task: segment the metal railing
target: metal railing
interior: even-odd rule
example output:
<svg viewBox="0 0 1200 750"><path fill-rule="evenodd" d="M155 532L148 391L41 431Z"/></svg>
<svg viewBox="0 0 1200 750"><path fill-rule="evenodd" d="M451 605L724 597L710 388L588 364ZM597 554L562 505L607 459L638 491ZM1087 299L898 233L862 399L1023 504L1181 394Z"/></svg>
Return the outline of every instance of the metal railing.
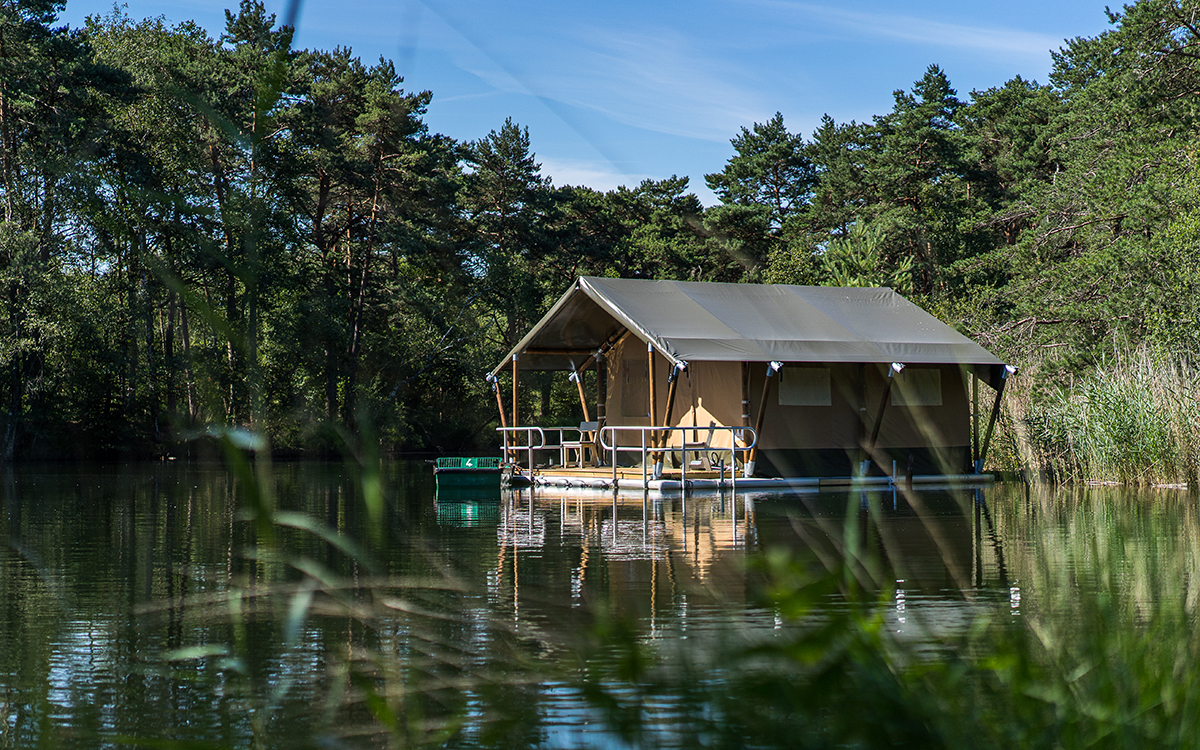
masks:
<svg viewBox="0 0 1200 750"><path fill-rule="evenodd" d="M610 453L610 461L613 471L613 483L615 487L618 479L617 452L635 452L640 453L643 487L648 483L647 470L648 458L653 454L682 451L682 486L686 491L688 462L686 453L712 450L720 452L730 451L730 474L733 487L736 491L736 455L739 451L744 453L754 448L757 442L757 434L753 428L741 426L678 427L646 426L627 426L614 425L601 428L599 436L599 448ZM730 447L709 446L707 440L701 448L697 443L688 444L684 433L680 446L670 446L670 435L676 432L685 433L690 430L694 432L705 431L711 433L730 432ZM618 432L640 432L640 445L623 446L617 445L616 436ZM667 433L664 445L647 445L647 436L650 432L654 436ZM661 455L655 464L655 478L660 478ZM611 439L611 444L605 441L606 433ZM751 440L746 442L747 432ZM720 479L725 479L723 470ZM738 445L739 440L746 444Z"/></svg>
<svg viewBox="0 0 1200 750"><path fill-rule="evenodd" d="M494 457L441 457L436 459L436 469L499 469L501 459Z"/></svg>
<svg viewBox="0 0 1200 750"><path fill-rule="evenodd" d="M730 474L732 485L736 489L736 457L739 452L745 454L757 445L757 433L753 428L742 426L675 427L608 425L600 428L595 449L608 454L613 473L613 486L617 486L618 476L617 453L637 453L640 459L643 487L648 481L647 469L651 455L659 454L655 467L655 478L661 478L661 454L682 451L682 483L686 487L688 464L686 453L712 451L730 453ZM523 426L496 429L505 436L502 448L505 462L521 467L517 457L523 451L526 455L526 466L531 478L536 467L533 454L538 451L555 450L565 455L563 441L564 432L578 431L578 427L551 427ZM640 445L617 445L617 433L639 433ZM711 437L702 444L686 442L686 431L708 432ZM729 447L709 445L712 434L727 432L731 435ZM665 434L665 442L661 445L649 445L647 435L652 439ZM546 432L558 434L558 444L546 444ZM684 434L680 445L671 445L671 436L674 432ZM525 436L521 443L518 436ZM722 469L721 480L725 476Z"/></svg>
<svg viewBox="0 0 1200 750"><path fill-rule="evenodd" d="M513 445L512 440L506 438L502 447L505 462L519 464L511 455L523 450L527 453L529 463L527 468L532 471L535 467L532 461L534 451L558 451L560 455L560 462L566 466L566 450L581 450L590 446L582 441L583 430L576 426L548 427L526 426L527 427L497 428L497 432L526 436L523 444ZM567 433L579 433L580 440L566 441ZM532 445L534 434L539 436L539 445ZM547 442L547 434L557 438L556 442Z"/></svg>
<svg viewBox="0 0 1200 750"><path fill-rule="evenodd" d="M504 461L508 463L519 464L512 455L523 449L527 452L528 467L531 477L535 466L533 455L535 450L542 450L547 447L545 432L542 427L532 426L522 427L501 427L496 430L504 434L504 440L502 448ZM514 444L519 435L524 435L525 439L524 445ZM539 438L539 445L533 445L533 439L535 435Z"/></svg>

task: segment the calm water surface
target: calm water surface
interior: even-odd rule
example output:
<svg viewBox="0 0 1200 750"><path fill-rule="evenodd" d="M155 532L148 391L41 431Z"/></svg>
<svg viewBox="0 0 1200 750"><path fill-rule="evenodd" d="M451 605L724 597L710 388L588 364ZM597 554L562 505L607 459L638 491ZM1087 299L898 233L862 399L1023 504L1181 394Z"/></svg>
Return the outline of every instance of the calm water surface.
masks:
<svg viewBox="0 0 1200 750"><path fill-rule="evenodd" d="M22 467L5 475L0 558L0 747L98 747L148 740L209 743L213 746L369 746L385 744L379 726L393 721L452 746L622 746L576 679L593 634L620 622L639 643L700 654L732 639L766 638L789 625L758 594L764 577L746 562L766 550L782 550L818 565L836 565L848 545L870 560L885 622L899 637L926 646L934 659L940 640L962 633L975 618L1057 616L1040 608L1042 590L1063 584L1086 588L1107 575L1150 591L1145 565L1194 587L1199 523L1187 493L1037 492L1020 485L919 493L715 494L661 498L520 491L498 493L485 500L436 495L431 470L422 462L395 462L385 468L386 511L382 519L369 519L350 473L341 464L277 464L274 490L284 523L258 531L242 514L243 489L219 466L174 465ZM661 721L657 742L670 745L678 709L666 697L652 712ZM1116 569L1098 565L1097 547L1123 549ZM835 611L842 603L832 595L812 616Z"/></svg>

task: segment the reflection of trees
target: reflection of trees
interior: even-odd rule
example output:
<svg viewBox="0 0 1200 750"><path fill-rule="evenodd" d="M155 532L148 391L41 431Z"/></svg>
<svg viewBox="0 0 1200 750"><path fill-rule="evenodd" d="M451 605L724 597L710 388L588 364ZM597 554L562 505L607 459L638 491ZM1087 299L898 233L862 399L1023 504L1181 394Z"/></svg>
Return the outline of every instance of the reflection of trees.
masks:
<svg viewBox="0 0 1200 750"><path fill-rule="evenodd" d="M998 533L1011 542L1006 548L1012 577L1022 585L1021 607L1026 614L1057 619L1074 616L1083 602L1061 594L1075 591L1082 597L1114 595L1124 600L1135 620L1168 602L1178 602L1191 617L1195 615L1200 588L1200 519L1193 496L1184 491L1101 487L1050 488L1006 485L998 489L993 506Z"/></svg>
<svg viewBox="0 0 1200 750"><path fill-rule="evenodd" d="M906 591L959 599L975 597L977 591L1005 587L1004 540L996 532L990 520L990 490L966 489L904 491L902 487L866 491L813 493L765 499L756 503L758 546L762 549L784 547L816 560L825 568L834 569L849 555L864 565L862 584L874 589L888 589L903 580Z"/></svg>
<svg viewBox="0 0 1200 750"><path fill-rule="evenodd" d="M10 470L6 477L0 534L0 602L0 746L96 746L98 737L120 735L191 739L199 737L243 746L250 734L250 713L230 671L218 660L161 663L160 655L183 646L224 650L240 627L244 632L247 675L267 683L292 675L302 687L288 700L307 705L326 682L326 658L352 642L363 644L363 628L348 627L344 606L336 623L318 620L287 650L280 641L280 613L268 595L291 590L300 576L282 559L255 558L253 529L238 518L238 487L221 466L152 465L132 467L59 467ZM355 537L363 537L359 499L339 467L277 467L278 494L288 505ZM353 572L353 562L309 538L285 532L291 551L341 572ZM231 593L238 592L244 606L240 621L229 618Z"/></svg>
<svg viewBox="0 0 1200 750"><path fill-rule="evenodd" d="M121 734L242 744L275 731L279 744L312 726L380 728L370 698L411 709L431 726L464 717L477 744L540 744L550 724L595 719L571 680L553 670L582 640L610 619L629 623L629 638L637 644L711 652L723 630L743 640L776 638L777 612L757 605L755 555L782 546L795 557L835 567L851 547L888 625L920 639L964 632L978 614L1016 613L1061 626L1089 615L1088 591L1128 591L1121 615L1131 621L1166 602L1195 613L1200 559L1199 514L1182 494L1135 494L1114 490L1040 492L1004 485L980 492L853 492L765 496L697 495L651 498L531 491L509 492L466 525L447 525L431 501L429 477L393 476L397 495L386 519L386 538L360 560L293 527L280 527L278 548L257 545L252 526L237 517L239 487L219 468L161 467L137 472L11 474L0 527L0 647L0 745L71 745L52 728L57 721L87 739ZM358 540L373 538L352 483L339 468L282 465L275 472L279 502ZM831 598L812 610L819 619L840 604ZM161 659L175 649L192 650L193 659ZM307 602L304 618L292 620L296 602ZM321 700L332 702L324 715L312 707Z"/></svg>

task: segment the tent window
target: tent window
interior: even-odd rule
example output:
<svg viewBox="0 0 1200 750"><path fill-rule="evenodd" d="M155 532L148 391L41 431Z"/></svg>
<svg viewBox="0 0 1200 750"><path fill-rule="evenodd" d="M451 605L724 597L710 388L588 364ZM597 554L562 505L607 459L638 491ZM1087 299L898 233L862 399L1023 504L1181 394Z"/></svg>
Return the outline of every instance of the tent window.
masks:
<svg viewBox="0 0 1200 750"><path fill-rule="evenodd" d="M784 367L779 374L778 403L782 405L795 406L831 406L831 381L829 368L797 367Z"/></svg>
<svg viewBox="0 0 1200 750"><path fill-rule="evenodd" d="M622 417L646 417L649 412L649 404L648 381L646 363L644 359L623 359L622 364L621 413Z"/></svg>
<svg viewBox="0 0 1200 750"><path fill-rule="evenodd" d="M940 369L919 369L907 368L897 376L898 381L894 385L891 391L891 405L896 406L939 406L943 404L941 373Z"/></svg>

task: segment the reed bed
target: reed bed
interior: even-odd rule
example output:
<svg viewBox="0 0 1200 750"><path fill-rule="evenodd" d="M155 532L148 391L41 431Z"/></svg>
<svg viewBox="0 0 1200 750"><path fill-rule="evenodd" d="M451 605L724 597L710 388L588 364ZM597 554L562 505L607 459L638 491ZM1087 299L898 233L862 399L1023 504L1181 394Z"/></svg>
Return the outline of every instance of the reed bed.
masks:
<svg viewBox="0 0 1200 750"><path fill-rule="evenodd" d="M1016 470L1065 482L1114 483L1137 485L1196 485L1200 458L1200 370L1188 359L1140 347L1102 363L1046 391L1037 390L1043 374L1037 365L1029 366L1006 395L1002 431L995 463L1004 470Z"/></svg>

